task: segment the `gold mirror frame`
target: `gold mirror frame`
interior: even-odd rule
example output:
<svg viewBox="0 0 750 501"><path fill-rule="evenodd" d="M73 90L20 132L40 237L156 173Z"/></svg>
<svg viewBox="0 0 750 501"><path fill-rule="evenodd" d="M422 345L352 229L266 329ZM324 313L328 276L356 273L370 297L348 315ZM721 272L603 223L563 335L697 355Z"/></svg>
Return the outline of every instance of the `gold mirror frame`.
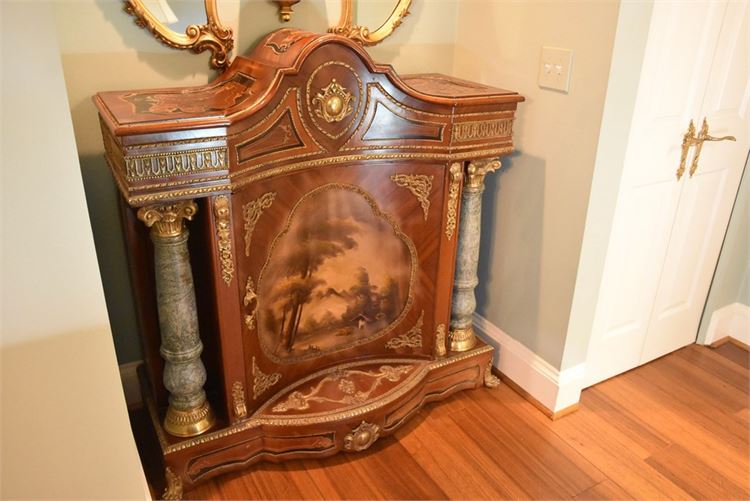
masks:
<svg viewBox="0 0 750 501"><path fill-rule="evenodd" d="M228 56L234 45L232 29L222 25L219 18L215 0L204 0L207 23L199 25L195 24L188 25L184 34L175 31L166 26L147 9L141 0L124 0L124 11L135 17L135 23L139 26L147 29L160 41L167 46L178 49L188 49L195 53L200 53L206 50L211 50L210 64L212 68L222 71L228 67L230 61Z"/></svg>
<svg viewBox="0 0 750 501"><path fill-rule="evenodd" d="M342 8L340 18L337 25L329 29L329 32L345 36L360 43L364 46L370 46L375 45L392 34L394 30L400 26L404 18L409 14L408 10L411 4L412 0L399 0L388 18L380 27L373 31L366 27L354 24L354 15L353 0L342 0Z"/></svg>

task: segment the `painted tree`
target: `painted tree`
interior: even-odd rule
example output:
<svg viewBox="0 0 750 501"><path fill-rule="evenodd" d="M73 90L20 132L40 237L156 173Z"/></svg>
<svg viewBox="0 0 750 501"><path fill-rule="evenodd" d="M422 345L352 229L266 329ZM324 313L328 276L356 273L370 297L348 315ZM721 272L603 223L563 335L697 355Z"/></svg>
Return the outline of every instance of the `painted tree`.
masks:
<svg viewBox="0 0 750 501"><path fill-rule="evenodd" d="M304 307L312 298L316 289L324 287L326 283L323 277L314 277L316 271L327 261L357 247L357 242L353 236L361 230L360 224L350 220L330 218L325 210L315 213L310 213L290 230L290 238L295 242L295 246L285 257L282 264L282 271L286 278L276 295L278 299L284 298L281 308L282 312L282 319L279 326L279 345L290 352L298 334Z"/></svg>

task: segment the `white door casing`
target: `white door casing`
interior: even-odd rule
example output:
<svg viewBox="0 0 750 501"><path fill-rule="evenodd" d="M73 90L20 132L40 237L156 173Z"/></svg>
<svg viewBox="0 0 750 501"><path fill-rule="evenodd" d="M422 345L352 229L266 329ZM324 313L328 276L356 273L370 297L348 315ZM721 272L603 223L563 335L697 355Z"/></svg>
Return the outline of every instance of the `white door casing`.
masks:
<svg viewBox="0 0 750 501"><path fill-rule="evenodd" d="M700 317L741 173L748 144L748 36L748 2L655 2L609 244L594 319L587 361L586 387L692 342L695 338ZM714 137L731 133L737 136L737 143L705 143L698 170L692 179L687 173L678 182L675 173L680 162L682 137L691 119L697 122L706 115Z"/></svg>
<svg viewBox="0 0 750 501"><path fill-rule="evenodd" d="M707 142L703 144L695 175L684 183L651 319L640 362L645 363L694 341L741 177L749 142L750 120L747 114L750 95L750 16L748 2L730 2L727 6L715 51L700 112L695 121L706 118L713 136L734 135L737 141Z"/></svg>

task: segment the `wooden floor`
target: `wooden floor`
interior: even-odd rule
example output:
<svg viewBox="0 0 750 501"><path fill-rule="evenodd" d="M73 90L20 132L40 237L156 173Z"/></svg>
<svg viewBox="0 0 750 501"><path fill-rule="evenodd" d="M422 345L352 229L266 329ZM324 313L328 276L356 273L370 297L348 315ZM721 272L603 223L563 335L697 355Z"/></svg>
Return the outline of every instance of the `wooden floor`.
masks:
<svg viewBox="0 0 750 501"><path fill-rule="evenodd" d="M226 475L185 494L187 499L562 499L590 500L613 499L750 499L748 452L748 378L748 353L729 343L717 349L693 345L584 391L579 411L553 422L507 386L463 392L443 402L429 405L394 436L379 440L367 453L343 454L324 460L299 460L280 465L263 464L243 473Z"/></svg>

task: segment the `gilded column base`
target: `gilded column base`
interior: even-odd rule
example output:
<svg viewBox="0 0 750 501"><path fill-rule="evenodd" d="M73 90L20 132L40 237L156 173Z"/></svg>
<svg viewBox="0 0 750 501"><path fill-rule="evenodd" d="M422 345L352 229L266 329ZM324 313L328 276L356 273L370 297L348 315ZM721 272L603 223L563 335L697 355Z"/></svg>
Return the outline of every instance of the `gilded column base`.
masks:
<svg viewBox="0 0 750 501"><path fill-rule="evenodd" d="M168 407L164 423L164 429L171 435L182 437L191 437L199 435L210 429L215 423L215 417L207 401L205 401L199 407L188 410L182 410L176 409L171 405Z"/></svg>
<svg viewBox="0 0 750 501"><path fill-rule="evenodd" d="M450 350L454 352L461 352L470 350L476 345L477 341L476 337L473 331L473 327L471 325L464 328L459 328L451 330L449 336L449 340Z"/></svg>

